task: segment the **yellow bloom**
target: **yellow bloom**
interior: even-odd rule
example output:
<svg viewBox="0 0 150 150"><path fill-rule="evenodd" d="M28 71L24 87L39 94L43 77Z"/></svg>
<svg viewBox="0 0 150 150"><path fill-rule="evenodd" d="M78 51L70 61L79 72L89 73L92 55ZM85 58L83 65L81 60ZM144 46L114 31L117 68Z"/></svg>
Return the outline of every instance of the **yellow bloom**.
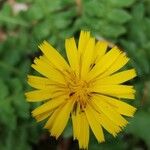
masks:
<svg viewBox="0 0 150 150"><path fill-rule="evenodd" d="M30 102L43 102L43 104L31 112L34 118L35 117L38 122L47 119L47 121L44 128L48 129L51 135L57 138L60 136L66 126L69 119L71 116L73 129L73 137L79 141L79 147L84 149L88 148L89 138L89 129L91 129L98 141L101 142L105 141L103 129L105 129L114 136L126 126L128 122L123 116L133 117L136 108L122 101L121 99L135 99L135 91L133 86L127 85L123 85L123 83L135 77L136 73L134 69L118 72L129 60L124 52L120 51L116 46L107 52L108 43L104 41L100 41L96 42L94 38L90 36L90 32L81 31L79 41L77 47L74 38L66 39L65 44L68 62L59 54L57 50L52 47L48 42L44 41L39 47L43 53L43 55L35 59L32 68L39 72L43 77L28 75L28 84L37 90L26 93L27 100Z"/></svg>

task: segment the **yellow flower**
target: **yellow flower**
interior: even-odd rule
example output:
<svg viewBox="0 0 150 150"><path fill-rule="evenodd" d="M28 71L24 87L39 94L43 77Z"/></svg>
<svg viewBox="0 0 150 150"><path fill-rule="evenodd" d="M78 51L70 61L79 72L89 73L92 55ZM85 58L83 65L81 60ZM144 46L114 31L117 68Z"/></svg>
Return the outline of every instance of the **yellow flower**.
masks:
<svg viewBox="0 0 150 150"><path fill-rule="evenodd" d="M39 47L43 53L43 55L35 59L32 68L39 72L43 77L28 75L28 84L37 90L26 93L27 100L30 102L43 102L43 104L31 112L34 118L35 117L38 122L47 119L47 121L44 127L49 130L51 136L59 137L66 126L70 117L72 121L73 131L73 137L79 141L79 147L84 149L88 148L89 138L89 129L91 129L98 141L101 142L105 141L103 129L105 129L114 136L126 126L128 122L123 116L133 117L136 108L122 101L121 99L135 99L135 91L133 86L127 85L123 85L123 83L135 77L136 73L134 69L118 72L129 60L125 53L121 51L115 46L110 50L108 52L108 43L104 41L100 41L96 42L94 38L90 36L90 32L81 31L77 48L74 38L66 39L65 44L68 62L59 54L57 50L52 47L48 42L44 41Z"/></svg>

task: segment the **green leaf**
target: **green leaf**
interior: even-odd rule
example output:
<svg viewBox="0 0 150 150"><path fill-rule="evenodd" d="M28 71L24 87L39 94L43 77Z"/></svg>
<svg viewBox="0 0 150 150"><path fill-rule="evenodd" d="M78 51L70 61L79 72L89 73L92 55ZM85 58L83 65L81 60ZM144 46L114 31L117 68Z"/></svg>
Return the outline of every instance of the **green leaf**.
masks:
<svg viewBox="0 0 150 150"><path fill-rule="evenodd" d="M7 87L5 82L1 79L0 80L0 101L5 99L8 95L9 91L8 92L8 87Z"/></svg>
<svg viewBox="0 0 150 150"><path fill-rule="evenodd" d="M18 94L17 94L14 96L13 97L12 102L13 100L12 104L13 103L15 110L15 114L19 117L23 119L24 117L25 119L29 118L30 114L29 109L29 105L25 99L25 97L23 93L22 92Z"/></svg>
<svg viewBox="0 0 150 150"><path fill-rule="evenodd" d="M12 13L12 8L8 3L4 3L4 4L1 10L1 14L6 16L10 16Z"/></svg>
<svg viewBox="0 0 150 150"><path fill-rule="evenodd" d="M127 127L126 131L127 133L131 133L136 136L146 141L146 142L150 149L150 142L149 144L150 139L150 135L148 131L149 131L150 123L150 118L149 120L150 112L149 112L140 111L136 113L134 118L130 121L130 123Z"/></svg>
<svg viewBox="0 0 150 150"><path fill-rule="evenodd" d="M23 89L23 86L20 80L18 79L20 78L12 78L11 82L10 80L9 83L9 87L13 90L13 94L18 94L19 92L19 95L21 91L22 93Z"/></svg>
<svg viewBox="0 0 150 150"><path fill-rule="evenodd" d="M73 135L73 131L72 127L71 118L68 122L68 123L63 133L63 137L66 138L68 138L72 136Z"/></svg>
<svg viewBox="0 0 150 150"><path fill-rule="evenodd" d="M6 16L2 14L0 14L0 21L1 23L5 23L9 25L11 24L14 25L12 24L16 25L20 25L26 27L28 26L28 23L25 21L21 19L14 16L13 17L11 16Z"/></svg>
<svg viewBox="0 0 150 150"><path fill-rule="evenodd" d="M43 37L46 37L50 34L51 30L51 24L49 20L46 20L44 21L40 24L35 25L35 27L33 29L33 34L35 37L36 38L40 40L45 38Z"/></svg>
<svg viewBox="0 0 150 150"><path fill-rule="evenodd" d="M95 17L93 16L98 17L102 17L102 20L104 18L107 12L107 10L105 6L105 1L91 0L93 1L83 1L83 5L84 3L83 8L83 13L91 17ZM88 11L91 10L93 11Z"/></svg>
<svg viewBox="0 0 150 150"><path fill-rule="evenodd" d="M125 40L123 41L122 39L121 43L122 43L125 50L129 56L130 57L132 58L131 61L133 67L135 67L138 73L138 74L140 77L144 77L144 75L149 73L150 72L150 68L148 59L146 54L144 50L142 49L137 48L135 44L136 43L125 41Z"/></svg>
<svg viewBox="0 0 150 150"><path fill-rule="evenodd" d="M145 14L145 7L143 3L140 3L136 4L133 8L133 16L136 20L140 20L143 19L143 18Z"/></svg>
<svg viewBox="0 0 150 150"><path fill-rule="evenodd" d="M40 7L42 12L44 12L45 15L54 11L57 11L62 8L64 4L63 3L63 2L59 0L51 1L47 0L41 1L42 0L37 0L36 3L34 3L36 7Z"/></svg>
<svg viewBox="0 0 150 150"><path fill-rule="evenodd" d="M15 150L28 150L26 149L30 150L31 148L28 143L28 139L27 135L28 137L28 132L26 132L27 130L25 125L20 125L22 126L17 127L17 129L13 131L9 131L7 136L7 140L5 145L5 149L10 150L12 150L12 146L15 145Z"/></svg>
<svg viewBox="0 0 150 150"><path fill-rule="evenodd" d="M126 11L121 9L113 9L109 11L108 10L107 16L110 21L115 22L121 24L126 22L130 20L131 19L131 15Z"/></svg>
<svg viewBox="0 0 150 150"><path fill-rule="evenodd" d="M1 124L8 128L9 129L14 130L16 127L16 117L14 113L14 109L11 104L11 101L7 98L8 99L0 100L0 124Z"/></svg>
<svg viewBox="0 0 150 150"><path fill-rule="evenodd" d="M108 24L110 23L106 24L106 26L104 26L101 28L101 32L103 36L104 34L104 37L116 38L121 35L125 33L126 31L126 29L122 26L117 25L113 24Z"/></svg>
<svg viewBox="0 0 150 150"><path fill-rule="evenodd" d="M127 143L123 141L123 139L122 135L118 135L115 139L112 135L107 134L109 133L105 133L104 132L106 141L102 143L98 143L95 138L93 134L90 134L89 150L109 150L111 147L111 150L125 150L127 147Z"/></svg>
<svg viewBox="0 0 150 150"><path fill-rule="evenodd" d="M41 19L43 16L44 15L43 12L42 7L41 9L40 5L36 5L38 6L34 5L32 6L31 7L28 11L26 15L26 18L33 23L34 23L34 21Z"/></svg>
<svg viewBox="0 0 150 150"><path fill-rule="evenodd" d="M108 0L108 3L112 3L110 4L117 7L128 7L132 5L136 0Z"/></svg>

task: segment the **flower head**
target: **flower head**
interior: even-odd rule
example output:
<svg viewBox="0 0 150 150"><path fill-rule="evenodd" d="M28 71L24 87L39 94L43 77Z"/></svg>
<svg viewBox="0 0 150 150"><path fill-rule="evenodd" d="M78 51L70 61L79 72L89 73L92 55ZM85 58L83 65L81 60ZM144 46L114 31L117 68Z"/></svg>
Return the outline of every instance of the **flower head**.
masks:
<svg viewBox="0 0 150 150"><path fill-rule="evenodd" d="M28 75L28 83L37 90L26 93L27 100L30 102L36 102L41 101L43 104L31 112L34 118L35 117L38 122L47 119L47 121L44 127L49 130L51 136L59 137L66 126L70 117L72 121L73 131L73 137L79 141L79 147L85 149L88 147L89 139L89 129L91 129L98 141L101 142L105 141L103 129L105 129L114 136L126 126L128 122L123 116L132 117L136 109L132 106L122 101L122 99L135 99L135 91L133 86L122 84L135 77L136 73L134 69L130 69L125 71L119 71L129 60L125 53L120 50L115 46L110 50L108 52L108 43L104 41L100 41L96 42L94 38L90 36L90 32L81 31L77 47L74 38L66 39L65 44L68 62L59 54L57 50L52 47L48 42L44 41L39 47L43 53L43 55L35 59L32 67L44 77Z"/></svg>

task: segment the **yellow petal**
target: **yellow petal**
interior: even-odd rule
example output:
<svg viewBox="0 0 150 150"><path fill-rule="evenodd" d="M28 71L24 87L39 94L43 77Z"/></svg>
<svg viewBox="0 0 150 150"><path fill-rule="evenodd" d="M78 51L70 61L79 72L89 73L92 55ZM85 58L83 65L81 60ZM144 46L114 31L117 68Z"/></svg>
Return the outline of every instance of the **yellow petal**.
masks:
<svg viewBox="0 0 150 150"><path fill-rule="evenodd" d="M54 82L47 78L36 76L28 75L28 84L34 88L39 89L43 89L49 86L54 84L56 82Z"/></svg>
<svg viewBox="0 0 150 150"><path fill-rule="evenodd" d="M70 114L72 110L74 102L71 100L67 100L69 101L65 104L57 115L57 116L54 121L53 124L53 125L50 131L52 136L55 136L56 138L57 139L61 134L66 126L70 116Z"/></svg>
<svg viewBox="0 0 150 150"><path fill-rule="evenodd" d="M59 81L61 77L62 79L61 83L62 82L63 84L64 80L67 81L70 79L71 73L74 75L74 74L71 69L69 70L64 69L63 71L62 71L58 69L47 59L45 55L41 56L40 55L39 59L35 59L34 61L37 66L41 61L41 63L42 65L44 61L44 65L47 65L48 68L51 69L51 74L54 73L55 75L55 77L51 76L51 77L53 80L51 81L55 81L58 75L58 79ZM60 80L59 82L56 82L60 84Z"/></svg>
<svg viewBox="0 0 150 150"><path fill-rule="evenodd" d="M104 72L111 66L121 53L121 51L116 47L113 48L107 53L99 60L98 61L93 68L89 73L87 77L88 82L89 81L99 76Z"/></svg>
<svg viewBox="0 0 150 150"><path fill-rule="evenodd" d="M78 127L79 117L78 119L78 114L75 115L73 112L71 116L72 118L73 132L73 136L74 140L78 138L77 134L78 136L78 129L79 131Z"/></svg>
<svg viewBox="0 0 150 150"><path fill-rule="evenodd" d="M123 115L131 117L133 117L134 112L135 114L136 108L126 103L121 101L114 98L109 97L101 95L99 95L99 98L102 99L109 104L110 104L111 107L112 105L112 109L118 110L116 111Z"/></svg>
<svg viewBox="0 0 150 150"><path fill-rule="evenodd" d="M87 105L85 111L87 118L88 121L91 129L93 132L95 136L98 141L98 142L102 142L105 141L103 131L101 126L98 122L96 116L95 118L95 114L92 107L89 105Z"/></svg>
<svg viewBox="0 0 150 150"><path fill-rule="evenodd" d="M134 98L135 90L134 91L133 86L121 85L100 85L96 83L95 87L94 84L91 89L90 88L91 92L98 93L102 95L107 95L116 97L121 98L125 98L132 99Z"/></svg>
<svg viewBox="0 0 150 150"><path fill-rule="evenodd" d="M27 101L32 102L36 102L46 100L52 98L52 93L51 89L45 89L43 90L36 90L28 92L25 93L25 95L27 99Z"/></svg>
<svg viewBox="0 0 150 150"><path fill-rule="evenodd" d="M95 60L96 60L95 62L96 64L98 59L99 61L102 57L102 55L103 57L106 52L108 46L108 42L104 41L98 41L95 46L94 51L95 56L96 56Z"/></svg>
<svg viewBox="0 0 150 150"><path fill-rule="evenodd" d="M41 59L35 59L34 62L36 64L32 64L32 68L33 68L41 74L45 76L53 81L63 84L65 83L65 79L62 73L58 70L57 70L54 68L49 64L49 65Z"/></svg>
<svg viewBox="0 0 150 150"><path fill-rule="evenodd" d="M79 138L78 136L79 145L80 149L87 149L88 148L89 138L89 127L87 119L85 113L81 113L80 116L80 120L79 125L80 129Z"/></svg>
<svg viewBox="0 0 150 150"><path fill-rule="evenodd" d="M44 128L49 130L49 133L53 125L55 119L61 110L63 106L64 105L60 105L58 108L53 111L52 110L52 114L49 118L44 127Z"/></svg>
<svg viewBox="0 0 150 150"><path fill-rule="evenodd" d="M71 115L72 119L73 129L73 134L74 140L77 139L79 139L80 131L81 127L80 129L80 123L81 117L80 113L81 109L80 111L80 105L77 103L74 104L74 109L76 104L76 110L73 111Z"/></svg>
<svg viewBox="0 0 150 150"><path fill-rule="evenodd" d="M52 87L54 88L49 88L31 91L30 92L26 92L25 95L27 99L27 101L31 102L35 102L42 101L57 97L58 96L64 95L65 93L66 92L61 89L58 88L60 87Z"/></svg>
<svg viewBox="0 0 150 150"><path fill-rule="evenodd" d="M88 71L89 72L91 64L92 64L93 54L94 54L95 40L94 38L90 38L87 44L86 45L85 51L84 52L81 58L81 76L83 79L86 75L87 76Z"/></svg>
<svg viewBox="0 0 150 150"><path fill-rule="evenodd" d="M37 122L43 121L44 120L52 114L52 112L47 111L47 112L34 116Z"/></svg>
<svg viewBox="0 0 150 150"><path fill-rule="evenodd" d="M50 112L51 111L64 103L66 100L64 97L57 97L59 98L55 98L51 100L50 100L47 102L46 102L42 105L38 107L32 111L32 115L35 116L39 115L48 111Z"/></svg>
<svg viewBox="0 0 150 150"><path fill-rule="evenodd" d="M117 134L118 133L121 131L121 128L117 125L104 114L102 113L98 113L96 110L95 112L95 117L96 117L98 122L102 125L103 128L104 126L104 130L105 129L111 134L115 137Z"/></svg>
<svg viewBox="0 0 150 150"><path fill-rule="evenodd" d="M110 75L122 68L122 67L126 65L129 60L129 58L125 55L127 54L123 53L119 55L119 56L113 64L100 76L100 78Z"/></svg>
<svg viewBox="0 0 150 150"><path fill-rule="evenodd" d="M125 82L135 77L136 75L135 69L131 69L129 70L123 71L110 76L105 77L101 79L100 77L100 79L98 78L96 82L98 84L105 85L106 83L106 85L110 84L108 85L115 84L120 84Z"/></svg>
<svg viewBox="0 0 150 150"><path fill-rule="evenodd" d="M111 109L113 108L102 99L98 97L100 96L94 96L91 102L92 104L99 113L103 113L111 120L117 125L121 127L122 127L126 126L128 122L116 111L114 110L116 109Z"/></svg>
<svg viewBox="0 0 150 150"><path fill-rule="evenodd" d="M81 31L79 39L78 48L79 54L82 54L84 51L87 43L90 37L90 32L88 31Z"/></svg>
<svg viewBox="0 0 150 150"><path fill-rule="evenodd" d="M39 47L44 54L55 67L60 70L66 69L70 69L69 66L65 60L57 51L57 50L52 47L48 42L44 41Z"/></svg>
<svg viewBox="0 0 150 150"><path fill-rule="evenodd" d="M77 50L76 44L74 38L69 38L71 39L66 39L65 44L67 56L68 59L71 67L76 73L78 76L79 72L79 60Z"/></svg>

